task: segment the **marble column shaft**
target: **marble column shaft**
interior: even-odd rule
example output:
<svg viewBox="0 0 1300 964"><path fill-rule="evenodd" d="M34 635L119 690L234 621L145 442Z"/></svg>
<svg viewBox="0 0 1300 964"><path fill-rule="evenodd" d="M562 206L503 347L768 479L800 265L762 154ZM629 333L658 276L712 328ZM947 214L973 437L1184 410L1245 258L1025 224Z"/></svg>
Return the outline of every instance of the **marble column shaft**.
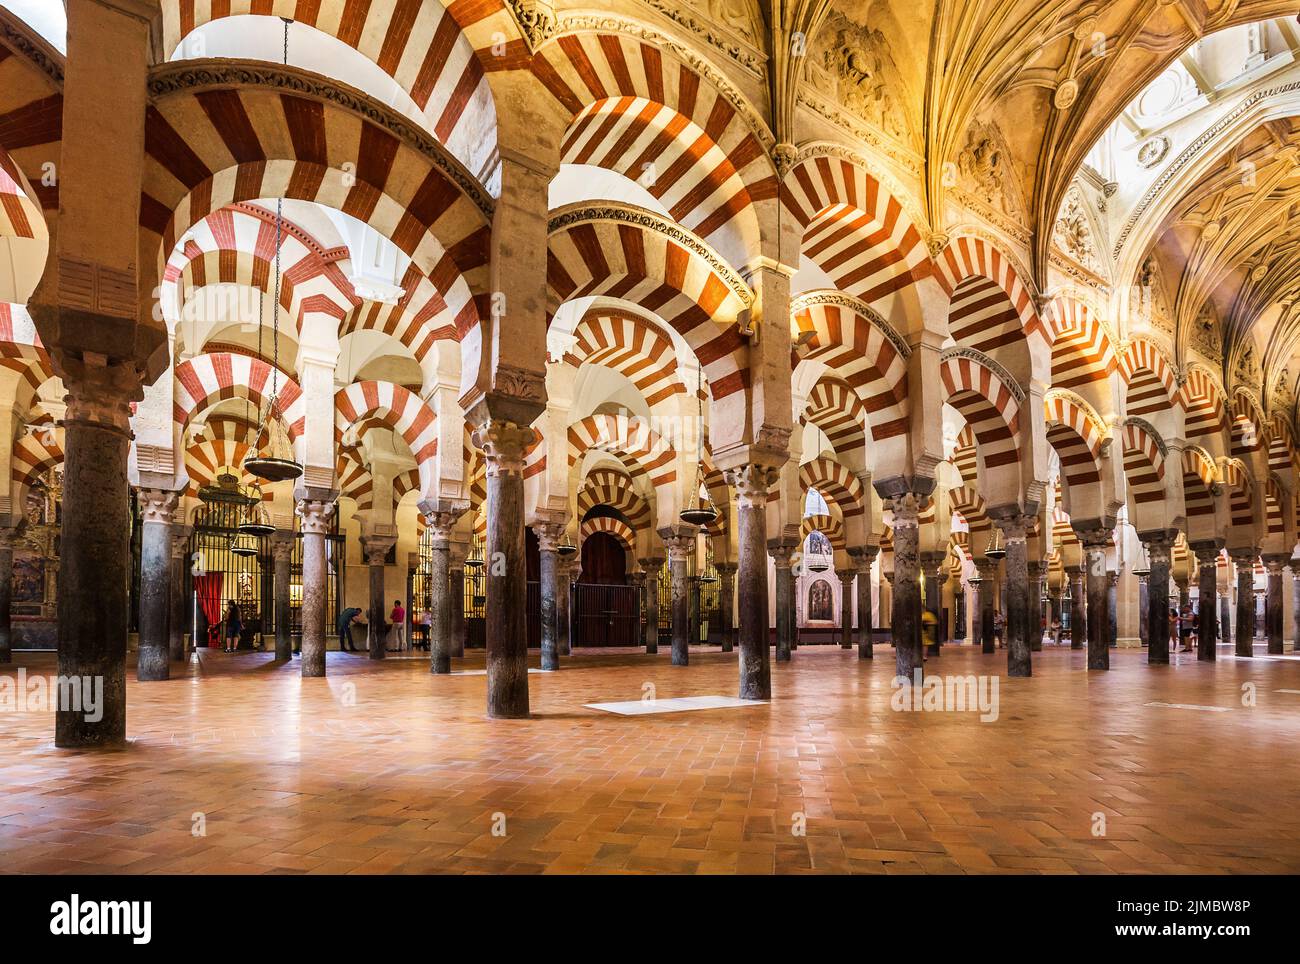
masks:
<svg viewBox="0 0 1300 964"><path fill-rule="evenodd" d="M465 646L468 627L465 612L464 598L465 594L465 570L462 558L452 559L449 571L448 597L450 601L451 619L451 657L456 658L464 658ZM564 640L566 644L565 653L567 655L567 635Z"/></svg>
<svg viewBox="0 0 1300 964"><path fill-rule="evenodd" d="M336 508L335 503L311 499L299 501L302 538L302 545L301 674L303 678L325 677L326 673L326 640L325 609L328 597L326 582L327 576L326 537L329 531L331 518Z"/></svg>
<svg viewBox="0 0 1300 964"><path fill-rule="evenodd" d="M143 489L138 493L142 524L139 617L139 645L137 657L137 681L164 681L170 678L171 559L171 527L180 492L159 489Z"/></svg>
<svg viewBox="0 0 1300 964"><path fill-rule="evenodd" d="M0 531L0 665L12 662L12 584L14 543L17 537L16 529L5 528Z"/></svg>
<svg viewBox="0 0 1300 964"><path fill-rule="evenodd" d="M170 591L171 613L169 624L169 654L172 661L184 661L186 657L185 634L190 622L190 601L185 592L185 576L189 563L188 550L192 527L173 523L170 529L171 557L170 573L171 585Z"/></svg>
<svg viewBox="0 0 1300 964"><path fill-rule="evenodd" d="M894 524L894 553L893 608L891 624L891 635L896 657L896 676L913 684L917 678L915 674L924 672L924 660L922 644L919 537L919 514L924 502L910 492L889 500L887 507L892 509Z"/></svg>
<svg viewBox="0 0 1300 964"><path fill-rule="evenodd" d="M1190 544L1199 564L1198 577L1198 618L1197 655L1198 661L1215 661L1218 632L1216 607L1217 601L1217 577L1216 564L1221 546L1213 542L1208 543L1198 542Z"/></svg>
<svg viewBox="0 0 1300 964"><path fill-rule="evenodd" d="M1283 584L1283 569L1289 560L1289 554L1269 554L1264 560L1268 570L1266 610L1267 651L1271 655L1281 655L1283 651L1284 615Z"/></svg>
<svg viewBox="0 0 1300 964"><path fill-rule="evenodd" d="M560 588L558 548L563 538L564 526L560 524L538 524L533 527L538 540L541 611L540 644L540 664L543 671L559 670L558 640L559 636L558 618L559 614L558 600Z"/></svg>
<svg viewBox="0 0 1300 964"><path fill-rule="evenodd" d="M293 533L288 531L278 531L270 537L274 563L273 582L273 596L275 631L275 660L287 661L292 658L291 577L292 555L296 539Z"/></svg>
<svg viewBox="0 0 1300 964"><path fill-rule="evenodd" d="M646 618L644 642L645 652L652 655L657 653L659 627L658 606L660 573L664 563L662 559L652 558L641 560L641 565L646 572L645 595L645 606Z"/></svg>
<svg viewBox="0 0 1300 964"><path fill-rule="evenodd" d="M374 544L366 541L363 546L363 552L368 568L368 614L367 651L369 659L380 660L386 658L386 634L384 630L387 618L385 575L385 556L391 543L387 540L375 540ZM343 646L343 641L340 637L340 650ZM413 645L413 641L408 638L408 643ZM435 548L435 569L437 552Z"/></svg>
<svg viewBox="0 0 1300 964"><path fill-rule="evenodd" d="M995 614L994 602L995 598L995 583L997 564L993 561L984 561L977 566L982 581L979 587L980 606L978 619L980 628L981 652L985 654L991 654L995 652L996 645Z"/></svg>
<svg viewBox="0 0 1300 964"><path fill-rule="evenodd" d="M1237 566L1237 600L1235 654L1241 657L1252 657L1255 631L1254 566L1257 555L1252 549L1244 552L1234 552L1231 556L1233 561Z"/></svg>
<svg viewBox="0 0 1300 964"><path fill-rule="evenodd" d="M1117 648L1118 628L1118 587L1119 573L1115 571L1108 571L1107 576L1107 633L1106 638L1108 649Z"/></svg>
<svg viewBox="0 0 1300 964"><path fill-rule="evenodd" d="M1085 642L1088 637L1088 601L1085 563L1083 568L1067 570L1071 591L1071 613L1070 646L1072 650L1081 650L1085 648Z"/></svg>
<svg viewBox="0 0 1300 964"><path fill-rule="evenodd" d="M572 651L571 603L571 584L572 564L570 559L562 556L557 558L556 567L555 612L556 636L556 650L558 656L570 656Z"/></svg>
<svg viewBox="0 0 1300 964"><path fill-rule="evenodd" d="M852 590L854 573L850 570L836 572L841 586L841 598L840 643L841 649L852 649L853 612L853 595Z"/></svg>
<svg viewBox="0 0 1300 964"><path fill-rule="evenodd" d="M1037 652L1042 650L1043 626L1042 597L1045 564L1031 560L1027 565L1029 580L1028 609L1028 628L1030 652Z"/></svg>
<svg viewBox="0 0 1300 964"><path fill-rule="evenodd" d="M1147 615L1148 611L1149 589L1149 575L1138 575L1139 636L1140 642L1145 647L1149 642L1149 628Z"/></svg>
<svg viewBox="0 0 1300 964"><path fill-rule="evenodd" d="M721 624L721 646L723 652L733 652L734 638L734 606L736 563L720 563L715 566L719 576L719 617Z"/></svg>
<svg viewBox="0 0 1300 964"><path fill-rule="evenodd" d="M691 588L690 584L689 562L696 548L696 537L692 534L678 534L665 537L665 546L668 553L671 580L672 636L671 665L684 666L689 664Z"/></svg>
<svg viewBox="0 0 1300 964"><path fill-rule="evenodd" d="M858 644L858 654L860 659L873 659L873 633L875 620L872 600L871 569L872 561L878 550L874 547L868 547L871 551L859 557L856 577L859 639Z"/></svg>
<svg viewBox="0 0 1300 964"><path fill-rule="evenodd" d="M1142 539L1146 544L1151 572L1148 581L1148 605L1147 614L1148 636L1148 663L1153 664L1169 664L1169 590L1172 538L1167 535Z"/></svg>
<svg viewBox="0 0 1300 964"><path fill-rule="evenodd" d="M768 552L773 561L775 584L775 654L777 662L787 662L792 658L792 639L797 618L794 603L794 578L792 564L792 556L796 547L783 544L780 540L769 541Z"/></svg>
<svg viewBox="0 0 1300 964"><path fill-rule="evenodd" d="M1087 669L1092 670L1108 670L1110 666L1110 654L1106 631L1109 622L1106 562L1106 552L1110 542L1110 530L1090 530L1080 535L1084 544L1087 615Z"/></svg>
<svg viewBox="0 0 1300 964"><path fill-rule="evenodd" d="M771 673L769 647L766 513L769 487L777 480L778 472L772 466L750 463L726 471L727 482L736 491L736 517L739 550L737 580L738 590L739 698L754 700L771 699Z"/></svg>
<svg viewBox="0 0 1300 964"><path fill-rule="evenodd" d="M1031 655L1028 636L1028 605L1029 583L1028 577L1026 529L1030 520L1023 515L996 520L1004 534L1007 554L1005 558L1006 574L1006 586L1008 673L1009 677L1028 677L1032 675Z"/></svg>

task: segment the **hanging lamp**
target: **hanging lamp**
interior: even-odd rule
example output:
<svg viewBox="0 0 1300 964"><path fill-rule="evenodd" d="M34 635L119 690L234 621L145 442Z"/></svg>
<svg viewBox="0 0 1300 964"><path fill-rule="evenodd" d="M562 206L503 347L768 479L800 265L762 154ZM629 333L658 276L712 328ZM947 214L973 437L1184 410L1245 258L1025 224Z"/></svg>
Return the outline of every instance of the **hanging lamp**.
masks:
<svg viewBox="0 0 1300 964"><path fill-rule="evenodd" d="M272 307L273 329L273 363L271 369L271 388L267 398L265 415L261 419L261 428L255 443L257 447L255 454L245 459L244 469L256 477L272 483L301 477L304 467L293 458L292 446L282 421L278 381L279 312L282 286L281 253L283 234L282 198L277 198L275 215L274 300ZM283 62L287 67L289 20L283 19ZM262 317L258 318L259 358L261 353L261 335ZM262 297L259 293L259 308L262 308Z"/></svg>
<svg viewBox="0 0 1300 964"><path fill-rule="evenodd" d="M276 530L271 521L263 499L260 487L255 485L248 487L250 501L244 511L243 519L237 527L239 533L259 538L273 534Z"/></svg>
<svg viewBox="0 0 1300 964"><path fill-rule="evenodd" d="M691 499L687 506L678 514L681 522L698 527L706 526L716 521L720 514L707 493L701 498L702 479L701 472L703 457L703 441L704 427L703 422L702 367L697 367L697 455L695 480Z"/></svg>
<svg viewBox="0 0 1300 964"><path fill-rule="evenodd" d="M1149 576L1151 572L1149 561L1149 557L1145 543L1140 543L1140 554L1135 561L1136 565L1133 567L1132 571L1135 576Z"/></svg>
<svg viewBox="0 0 1300 964"><path fill-rule="evenodd" d="M578 550L569 537L567 530L561 542L556 549L557 555L563 558L569 558L575 555Z"/></svg>
<svg viewBox="0 0 1300 964"><path fill-rule="evenodd" d="M256 538L249 534L238 531L231 541L229 547L231 554L242 557L250 557L258 554L258 546Z"/></svg>
<svg viewBox="0 0 1300 964"><path fill-rule="evenodd" d="M1000 560L1006 556L1006 549L1002 542L1000 530L995 526L987 548L985 552L985 557L996 560Z"/></svg>

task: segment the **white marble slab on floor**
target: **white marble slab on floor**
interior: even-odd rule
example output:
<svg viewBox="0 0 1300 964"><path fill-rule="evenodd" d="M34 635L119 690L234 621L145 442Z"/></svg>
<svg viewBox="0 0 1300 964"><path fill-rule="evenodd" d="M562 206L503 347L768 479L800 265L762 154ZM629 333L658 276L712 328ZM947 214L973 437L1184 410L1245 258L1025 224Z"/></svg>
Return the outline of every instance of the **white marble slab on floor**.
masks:
<svg viewBox="0 0 1300 964"><path fill-rule="evenodd" d="M631 716L713 709L735 709L763 704L769 701L742 700L738 698L716 695L647 700L640 700L584 704L585 708L589 708L626 716Z"/></svg>

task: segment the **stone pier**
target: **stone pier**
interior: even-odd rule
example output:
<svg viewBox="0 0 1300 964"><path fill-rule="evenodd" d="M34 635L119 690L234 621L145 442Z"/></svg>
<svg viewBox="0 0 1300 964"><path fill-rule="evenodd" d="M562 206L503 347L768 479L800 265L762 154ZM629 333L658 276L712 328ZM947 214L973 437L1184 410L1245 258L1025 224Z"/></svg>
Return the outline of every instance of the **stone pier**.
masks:
<svg viewBox="0 0 1300 964"><path fill-rule="evenodd" d="M331 522L336 506L332 498L317 497L307 494L298 496L298 502L302 536L301 673L303 678L325 677L326 673L326 633L327 577L326 536L330 533Z"/></svg>
<svg viewBox="0 0 1300 964"><path fill-rule="evenodd" d="M736 493L736 516L739 550L737 575L739 616L739 698L753 700L771 699L771 678L769 646L766 514L769 490L778 477L777 469L769 465L749 463L726 470L726 480Z"/></svg>
<svg viewBox="0 0 1300 964"><path fill-rule="evenodd" d="M562 523L535 524L533 528L538 541L539 560L541 624L540 631L540 666L543 671L559 670L559 627L560 565L557 550L562 541L565 529Z"/></svg>
<svg viewBox="0 0 1300 964"><path fill-rule="evenodd" d="M1284 650L1283 644L1284 624L1283 571L1290 559L1290 553L1270 553L1265 556L1263 560L1267 568L1266 628L1267 634L1267 652L1271 655L1281 655Z"/></svg>
<svg viewBox="0 0 1300 964"><path fill-rule="evenodd" d="M977 563L977 570L981 579L979 587L979 607L977 613L977 635L981 645L981 652L985 654L995 653L996 643L994 598L997 569L997 562L987 559Z"/></svg>
<svg viewBox="0 0 1300 964"><path fill-rule="evenodd" d="M646 615L644 642L645 652L650 655L657 654L659 627L658 607L660 574L665 561L661 558L649 558L640 560L640 564L646 574L644 607Z"/></svg>
<svg viewBox="0 0 1300 964"><path fill-rule="evenodd" d="M873 650L873 634L875 622L872 598L871 569L874 560L879 551L878 546L865 546L851 553L854 559L856 567L856 585L858 620L858 654L860 659L872 659L874 655Z"/></svg>
<svg viewBox="0 0 1300 964"><path fill-rule="evenodd" d="M1075 650L1084 650L1087 637L1088 615L1088 606L1086 572L1086 564L1067 571L1070 587L1070 649Z"/></svg>
<svg viewBox="0 0 1300 964"><path fill-rule="evenodd" d="M787 663L791 658L796 621L794 583L792 557L796 547L779 539L768 541L768 553L773 560L775 584L775 639L776 661Z"/></svg>
<svg viewBox="0 0 1300 964"><path fill-rule="evenodd" d="M1237 568L1237 600L1235 654L1240 657L1253 657L1253 642L1256 626L1254 590L1254 567L1259 552L1254 548L1231 550L1230 556Z"/></svg>
<svg viewBox="0 0 1300 964"><path fill-rule="evenodd" d="M1086 589L1087 623L1087 669L1092 670L1108 670L1110 666L1110 650L1107 632L1109 625L1108 584L1106 565L1106 553L1111 544L1114 522L1111 518L1081 525L1076 531L1084 548L1085 557L1084 564Z"/></svg>
<svg viewBox="0 0 1300 964"><path fill-rule="evenodd" d="M1148 603L1147 614L1148 636L1148 663L1153 664L1168 664L1170 627L1169 614L1169 590L1172 547L1177 534L1173 529L1138 534L1146 546L1151 573L1148 578Z"/></svg>
<svg viewBox="0 0 1300 964"><path fill-rule="evenodd" d="M893 605L891 635L896 657L896 676L910 682L915 682L915 674L924 672L921 612L919 534L919 515L924 500L910 491L888 498L886 509L893 513L894 556Z"/></svg>
<svg viewBox="0 0 1300 964"><path fill-rule="evenodd" d="M1027 530L1033 519L1025 515L1011 515L995 519L1004 536L1007 554L1005 558L1006 588L1006 642L1008 653L1008 676L1013 677L1028 677L1032 675L1032 669L1028 635L1028 604L1029 584L1027 562Z"/></svg>
<svg viewBox="0 0 1300 964"><path fill-rule="evenodd" d="M1215 661L1218 632L1216 608L1217 594L1217 577L1216 564L1222 545L1222 540L1195 541L1189 545L1198 561L1198 628L1197 657L1199 661Z"/></svg>
<svg viewBox="0 0 1300 964"><path fill-rule="evenodd" d="M190 564L188 551L192 530L191 526L174 523L170 528L171 572L171 587L170 591L171 615L169 622L169 654L172 661L184 661L186 657L185 634L190 627L192 602L185 592L185 575Z"/></svg>
<svg viewBox="0 0 1300 964"><path fill-rule="evenodd" d="M719 578L719 619L721 623L721 647L723 652L733 652L735 629L734 603L735 595L735 578L738 566L734 563L719 563L715 565Z"/></svg>
<svg viewBox="0 0 1300 964"><path fill-rule="evenodd" d="M664 533L663 539L668 556L671 579L671 623L672 633L671 664L675 666L685 666L689 664L691 587L689 567L696 550L696 535L692 532Z"/></svg>
<svg viewBox="0 0 1300 964"><path fill-rule="evenodd" d="M139 645L137 657L137 680L142 681L162 681L170 678L170 642L172 549L171 542L171 528L181 492L160 489L142 489L138 494L142 530L141 539L141 567L139 613Z"/></svg>
<svg viewBox="0 0 1300 964"><path fill-rule="evenodd" d="M291 590L291 567L296 538L292 531L279 530L270 537L270 542L273 560L273 598L275 633L275 660L288 662L292 657Z"/></svg>

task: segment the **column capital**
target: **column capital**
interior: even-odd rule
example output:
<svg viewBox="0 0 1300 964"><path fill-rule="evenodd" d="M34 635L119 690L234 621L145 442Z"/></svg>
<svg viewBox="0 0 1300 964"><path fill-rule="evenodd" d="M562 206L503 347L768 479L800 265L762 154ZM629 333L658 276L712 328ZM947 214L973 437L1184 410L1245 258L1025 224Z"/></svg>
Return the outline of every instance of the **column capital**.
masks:
<svg viewBox="0 0 1300 964"><path fill-rule="evenodd" d="M1240 568L1249 568L1252 572L1255 564L1259 556L1259 552L1258 548L1248 547L1232 548L1228 549L1230 560Z"/></svg>
<svg viewBox="0 0 1300 964"><path fill-rule="evenodd" d="M1137 533L1139 540L1145 544L1149 552L1157 548L1163 548L1166 552L1171 549L1177 538L1179 533L1177 529L1156 529Z"/></svg>
<svg viewBox="0 0 1300 964"><path fill-rule="evenodd" d="M1189 547L1193 552L1198 562L1202 565L1211 565L1215 564L1224 545L1224 540L1220 539L1200 540L1189 543Z"/></svg>
<svg viewBox="0 0 1300 964"><path fill-rule="evenodd" d="M471 436L473 444L483 452L486 464L486 471L489 476L512 475L522 475L525 455L529 447L537 441L536 433L531 427L500 419L487 417L475 427Z"/></svg>
<svg viewBox="0 0 1300 964"><path fill-rule="evenodd" d="M848 553L859 573L865 573L869 571L879 551L879 546L871 545L860 546L862 547L849 548Z"/></svg>
<svg viewBox="0 0 1300 964"><path fill-rule="evenodd" d="M929 496L925 494L920 494L910 491L906 491L890 497L884 501L884 509L892 514L893 529L914 529L919 528L919 514L928 506Z"/></svg>
<svg viewBox="0 0 1300 964"><path fill-rule="evenodd" d="M1289 564L1291 560L1291 554L1286 552L1279 553L1267 553L1262 556L1262 560L1268 569L1270 574L1280 574L1283 568Z"/></svg>
<svg viewBox="0 0 1300 964"><path fill-rule="evenodd" d="M738 564L734 562L723 562L721 563L715 563L714 566L718 573L720 578L734 577L738 569Z"/></svg>
<svg viewBox="0 0 1300 964"><path fill-rule="evenodd" d="M445 500L425 500L419 506L426 524L432 531L432 538L437 548L449 548L453 530L468 507L468 503L460 502L453 503Z"/></svg>
<svg viewBox="0 0 1300 964"><path fill-rule="evenodd" d="M640 571L634 571L628 575L629 581L633 587L639 589L643 588L647 578L647 573Z"/></svg>
<svg viewBox="0 0 1300 964"><path fill-rule="evenodd" d="M799 546L790 545L783 540L777 539L768 541L767 550L773 561L775 568L779 570L786 570L791 568L793 555Z"/></svg>
<svg viewBox="0 0 1300 964"><path fill-rule="evenodd" d="M1028 533L1035 521L1035 517L1019 511L1018 507L1002 507L1000 511L996 509L989 509L988 514L990 519L1001 531L1008 544L1015 542L1023 543L1027 542Z"/></svg>
<svg viewBox="0 0 1300 964"><path fill-rule="evenodd" d="M1289 568L1295 579L1300 580L1300 558L1292 558L1289 562Z"/></svg>
<svg viewBox="0 0 1300 964"><path fill-rule="evenodd" d="M183 559L188 555L189 544L193 531L193 526L173 522L171 529L171 558L176 559Z"/></svg>
<svg viewBox="0 0 1300 964"><path fill-rule="evenodd" d="M847 588L852 584L857 575L856 570L850 570L841 569L834 571L843 588Z"/></svg>
<svg viewBox="0 0 1300 964"><path fill-rule="evenodd" d="M638 564L648 573L657 573L663 565L665 561L663 557L647 557L638 559Z"/></svg>
<svg viewBox="0 0 1300 964"><path fill-rule="evenodd" d="M287 562L291 561L294 547L296 541L294 533L288 530L278 530L270 536L270 542L273 559L276 563Z"/></svg>
<svg viewBox="0 0 1300 964"><path fill-rule="evenodd" d="M397 536L381 536L372 535L360 537L360 545L368 565L373 566L384 566L386 553L397 543Z"/></svg>
<svg viewBox="0 0 1300 964"><path fill-rule="evenodd" d="M563 523L549 522L545 523L536 523L531 526L538 540L539 552L555 552L562 542L566 527Z"/></svg>
<svg viewBox="0 0 1300 964"><path fill-rule="evenodd" d="M1073 530L1085 548L1089 550L1101 550L1108 549L1112 545L1114 524L1114 520L1083 520L1072 525Z"/></svg>
<svg viewBox="0 0 1300 964"><path fill-rule="evenodd" d="M736 490L738 508L766 507L770 488L779 479L779 468L770 465L755 463L747 463L725 470L724 475L727 484Z"/></svg>
<svg viewBox="0 0 1300 964"><path fill-rule="evenodd" d="M689 560L696 550L696 537L694 533L674 532L665 529L661 534L670 561L682 561Z"/></svg>
<svg viewBox="0 0 1300 964"><path fill-rule="evenodd" d="M301 523L300 528L303 534L326 535L330 530L330 522L336 510L336 502L316 499L299 499L297 508Z"/></svg>
<svg viewBox="0 0 1300 964"><path fill-rule="evenodd" d="M168 524L173 524L175 512L182 494L179 490L171 490L156 488L142 488L136 491L143 523Z"/></svg>
<svg viewBox="0 0 1300 964"><path fill-rule="evenodd" d="M113 429L130 435L131 402L142 400L144 396L140 373L135 364L112 361L102 354L86 351L78 355L66 350L55 348L50 351L56 373L62 378L66 391L65 402L67 406L65 421L87 423Z"/></svg>

